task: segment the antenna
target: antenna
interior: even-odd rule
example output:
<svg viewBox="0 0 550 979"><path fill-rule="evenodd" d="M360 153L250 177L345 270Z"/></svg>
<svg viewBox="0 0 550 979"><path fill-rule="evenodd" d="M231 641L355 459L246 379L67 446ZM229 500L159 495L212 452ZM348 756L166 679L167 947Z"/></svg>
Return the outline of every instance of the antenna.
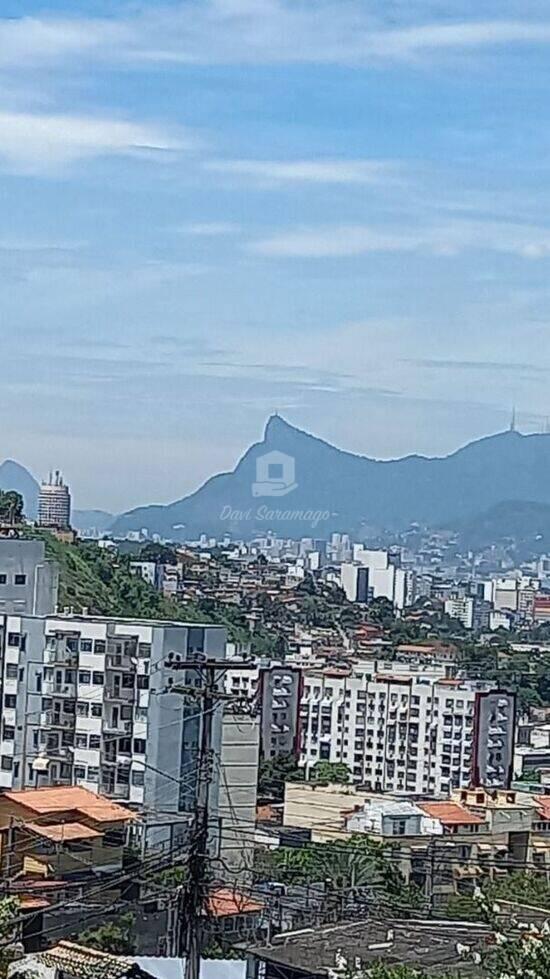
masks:
<svg viewBox="0 0 550 979"><path fill-rule="evenodd" d="M509 431L514 433L517 429L516 428L516 408L514 404L512 411L510 426Z"/></svg>

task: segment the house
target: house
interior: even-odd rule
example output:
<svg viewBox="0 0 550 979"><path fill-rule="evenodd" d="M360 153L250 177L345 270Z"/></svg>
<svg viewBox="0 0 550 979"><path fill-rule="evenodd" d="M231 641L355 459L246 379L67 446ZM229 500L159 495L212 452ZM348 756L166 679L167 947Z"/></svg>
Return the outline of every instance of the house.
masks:
<svg viewBox="0 0 550 979"><path fill-rule="evenodd" d="M35 949L43 924L43 916L51 909L75 899L94 882L101 881L101 899L107 904L120 897L120 873L122 869L127 827L135 818L134 813L102 796L77 786L58 786L0 793L0 872L4 880L9 881L11 893L18 897L23 910L31 911L32 932L23 927L23 940L27 950Z"/></svg>

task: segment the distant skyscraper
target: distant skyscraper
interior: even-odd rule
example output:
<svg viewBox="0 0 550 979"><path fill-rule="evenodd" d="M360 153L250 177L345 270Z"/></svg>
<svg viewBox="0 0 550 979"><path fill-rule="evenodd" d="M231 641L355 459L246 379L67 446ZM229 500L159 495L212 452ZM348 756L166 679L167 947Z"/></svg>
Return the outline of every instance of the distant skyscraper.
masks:
<svg viewBox="0 0 550 979"><path fill-rule="evenodd" d="M62 475L58 470L49 476L49 481L41 484L39 496L38 515L38 522L41 527L63 528L70 528L71 502L69 488L63 481Z"/></svg>

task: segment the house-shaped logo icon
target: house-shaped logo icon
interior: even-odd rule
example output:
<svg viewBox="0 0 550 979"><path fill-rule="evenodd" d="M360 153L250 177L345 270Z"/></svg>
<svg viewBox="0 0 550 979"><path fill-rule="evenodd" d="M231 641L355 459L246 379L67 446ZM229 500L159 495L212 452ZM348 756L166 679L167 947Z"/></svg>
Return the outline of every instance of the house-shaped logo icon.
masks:
<svg viewBox="0 0 550 979"><path fill-rule="evenodd" d="M256 480L252 485L252 493L254 497L267 496L283 496L293 491L297 486L295 479L295 458L277 450L273 450L258 457L256 461Z"/></svg>

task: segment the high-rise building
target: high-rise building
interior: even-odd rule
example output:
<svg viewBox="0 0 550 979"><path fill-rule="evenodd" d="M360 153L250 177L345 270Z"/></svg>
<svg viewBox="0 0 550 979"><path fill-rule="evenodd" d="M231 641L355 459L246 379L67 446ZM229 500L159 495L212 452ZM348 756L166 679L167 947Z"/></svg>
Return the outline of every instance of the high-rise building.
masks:
<svg viewBox="0 0 550 979"><path fill-rule="evenodd" d="M172 669L171 664L191 660L225 658L226 633L223 627L156 620L138 620L80 616L7 616L0 617L2 660L2 693L0 755L0 787L8 789L75 784L146 809L149 843L170 843L187 830L187 815L194 810L197 796L198 758L203 718L200 699L169 692L172 679L191 689L201 680L195 670ZM219 761L222 726L222 700L211 716L211 751ZM213 765L211 793L212 805L216 806L220 766Z"/></svg>
<svg viewBox="0 0 550 979"><path fill-rule="evenodd" d="M48 482L43 482L40 487L38 507L38 522L40 526L54 528L65 529L70 527L71 505L71 499L68 486L64 482L60 471L56 471L49 476Z"/></svg>
<svg viewBox="0 0 550 979"><path fill-rule="evenodd" d="M512 775L515 715L514 695L494 688L489 682L445 679L436 670L379 672L375 663L347 668L340 667L305 671L301 707L302 741L300 762L307 770L320 760L346 763L354 781L376 790L418 793L446 793L453 788L481 782L487 787L502 788L509 786Z"/></svg>

